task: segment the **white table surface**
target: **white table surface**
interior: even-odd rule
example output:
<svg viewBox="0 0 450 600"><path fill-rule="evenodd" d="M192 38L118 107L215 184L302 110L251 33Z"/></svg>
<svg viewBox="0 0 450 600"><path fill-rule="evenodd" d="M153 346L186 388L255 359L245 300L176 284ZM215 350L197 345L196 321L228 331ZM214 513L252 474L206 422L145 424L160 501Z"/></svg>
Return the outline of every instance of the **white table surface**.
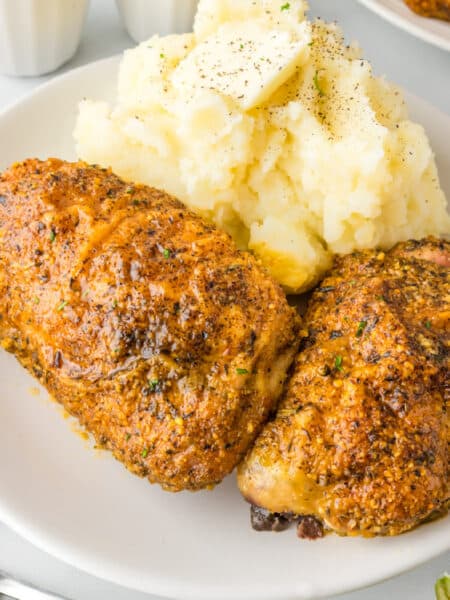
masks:
<svg viewBox="0 0 450 600"><path fill-rule="evenodd" d="M418 40L386 23L353 0L310 0L313 15L337 21L343 26L349 40L357 39L365 50L365 56L371 60L376 72L386 76L450 114L450 54ZM0 523L0 569L75 600L160 600L155 597L131 591L100 580L76 570L40 551ZM118 53L134 44L121 27L113 0L91 0L91 6L81 45L75 57L60 72ZM372 588L341 596L341 600L425 600L434 598L433 587L435 579L446 570L450 571L450 552L415 570ZM15 79L0 76L0 110L12 103L55 74L43 78Z"/></svg>

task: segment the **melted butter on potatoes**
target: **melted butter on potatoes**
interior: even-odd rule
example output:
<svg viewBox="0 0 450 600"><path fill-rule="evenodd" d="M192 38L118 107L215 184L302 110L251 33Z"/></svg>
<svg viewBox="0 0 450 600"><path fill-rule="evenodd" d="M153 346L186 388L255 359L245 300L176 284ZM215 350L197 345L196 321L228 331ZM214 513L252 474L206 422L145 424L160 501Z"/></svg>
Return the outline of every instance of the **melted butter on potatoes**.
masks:
<svg viewBox="0 0 450 600"><path fill-rule="evenodd" d="M165 189L230 233L242 248L252 249L275 277L288 291L303 291L311 287L330 266L332 253L345 253L378 245L386 248L401 240L450 232L450 224L430 145L422 126L410 122L401 92L383 79L375 78L356 45L346 46L337 25L306 20L305 3L299 0L284 3L279 0L200 0L193 34L154 38L125 53L120 69L117 106L113 109L105 103L87 100L81 103L75 134L79 156L87 161L111 167L122 177Z"/></svg>

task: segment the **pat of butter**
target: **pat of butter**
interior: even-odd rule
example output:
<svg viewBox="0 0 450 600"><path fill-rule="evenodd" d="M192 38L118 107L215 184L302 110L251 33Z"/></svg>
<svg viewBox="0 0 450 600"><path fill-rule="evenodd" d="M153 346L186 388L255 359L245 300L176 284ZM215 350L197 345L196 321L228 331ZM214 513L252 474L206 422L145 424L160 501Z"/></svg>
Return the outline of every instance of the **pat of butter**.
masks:
<svg viewBox="0 0 450 600"><path fill-rule="evenodd" d="M244 110L260 105L270 97L272 93L284 83L307 58L309 54L310 31L306 24L300 24L295 31L264 27L263 23L238 23L234 22L222 25L215 34L209 36L192 51L177 67L172 77L174 87L185 94L193 93L197 90L213 90L230 97Z"/></svg>

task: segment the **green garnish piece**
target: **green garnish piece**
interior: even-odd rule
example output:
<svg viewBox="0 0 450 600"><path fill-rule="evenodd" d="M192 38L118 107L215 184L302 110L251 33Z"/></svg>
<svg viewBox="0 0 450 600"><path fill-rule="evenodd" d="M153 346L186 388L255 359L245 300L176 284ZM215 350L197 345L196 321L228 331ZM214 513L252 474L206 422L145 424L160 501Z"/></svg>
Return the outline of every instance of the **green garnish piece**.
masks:
<svg viewBox="0 0 450 600"><path fill-rule="evenodd" d="M427 329L431 329L431 323L428 319L426 322L425 320L425 326Z"/></svg>
<svg viewBox="0 0 450 600"><path fill-rule="evenodd" d="M320 84L319 79L319 73L322 69L316 71L313 79L314 85L320 97L324 97L326 95Z"/></svg>
<svg viewBox="0 0 450 600"><path fill-rule="evenodd" d="M290 4L291 3L287 2L281 6L281 11L289 10L290 8Z"/></svg>
<svg viewBox="0 0 450 600"><path fill-rule="evenodd" d="M155 391L158 385L159 385L159 381L158 379L148 380L149 387L151 391Z"/></svg>
<svg viewBox="0 0 450 600"><path fill-rule="evenodd" d="M149 451L148 448L144 448L142 451L141 456L145 459L148 455Z"/></svg>
<svg viewBox="0 0 450 600"><path fill-rule="evenodd" d="M66 306L67 306L68 302L63 300L59 305L57 308L58 313L59 312L63 311Z"/></svg>
<svg viewBox="0 0 450 600"><path fill-rule="evenodd" d="M131 435L129 432L126 436L126 441L129 441L131 437Z"/></svg>
<svg viewBox="0 0 450 600"><path fill-rule="evenodd" d="M359 338L362 336L365 329L367 325L367 321L360 321L356 332L356 337Z"/></svg>
<svg viewBox="0 0 450 600"><path fill-rule="evenodd" d="M450 575L446 574L439 579L438 579L435 585L436 600L450 600Z"/></svg>
<svg viewBox="0 0 450 600"><path fill-rule="evenodd" d="M53 243L54 242L56 238L56 234L54 230L52 229L51 228L49 238L51 243Z"/></svg>
<svg viewBox="0 0 450 600"><path fill-rule="evenodd" d="M170 257L170 250L168 249L164 249L162 252L165 259L169 259Z"/></svg>
<svg viewBox="0 0 450 600"><path fill-rule="evenodd" d="M343 366L342 368L343 362L343 358L341 355L337 355L335 358L335 363L334 363L336 370L341 371L343 371Z"/></svg>
<svg viewBox="0 0 450 600"><path fill-rule="evenodd" d="M236 373L239 375L246 375L250 372L247 369L243 368L236 368Z"/></svg>
<svg viewBox="0 0 450 600"><path fill-rule="evenodd" d="M33 299L34 304L39 304L40 302L40 300L36 295Z"/></svg>
<svg viewBox="0 0 450 600"><path fill-rule="evenodd" d="M243 50L244 48L244 46L241 42L240 47L240 49Z"/></svg>
<svg viewBox="0 0 450 600"><path fill-rule="evenodd" d="M112 308L117 308L118 304L118 302L116 298L113 302L112 306L114 307Z"/></svg>
<svg viewBox="0 0 450 600"><path fill-rule="evenodd" d="M162 52L160 55L161 60L162 59L166 58L165 57L165 56Z"/></svg>

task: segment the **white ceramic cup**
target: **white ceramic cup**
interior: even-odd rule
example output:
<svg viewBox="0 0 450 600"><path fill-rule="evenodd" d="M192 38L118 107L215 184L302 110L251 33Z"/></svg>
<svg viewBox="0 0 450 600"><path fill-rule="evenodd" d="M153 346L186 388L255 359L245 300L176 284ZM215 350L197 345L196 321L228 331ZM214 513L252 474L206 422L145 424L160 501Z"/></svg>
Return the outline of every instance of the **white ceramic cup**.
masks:
<svg viewBox="0 0 450 600"><path fill-rule="evenodd" d="M69 60L75 53L78 47L88 5L88 0L0 0L0 72L7 75L22 76L36 76L51 72Z"/></svg>
<svg viewBox="0 0 450 600"><path fill-rule="evenodd" d="M155 34L166 35L172 33L183 33L191 31L198 2L197 0L115 0L126 29L131 37L137 42L141 42L149 38Z"/></svg>

